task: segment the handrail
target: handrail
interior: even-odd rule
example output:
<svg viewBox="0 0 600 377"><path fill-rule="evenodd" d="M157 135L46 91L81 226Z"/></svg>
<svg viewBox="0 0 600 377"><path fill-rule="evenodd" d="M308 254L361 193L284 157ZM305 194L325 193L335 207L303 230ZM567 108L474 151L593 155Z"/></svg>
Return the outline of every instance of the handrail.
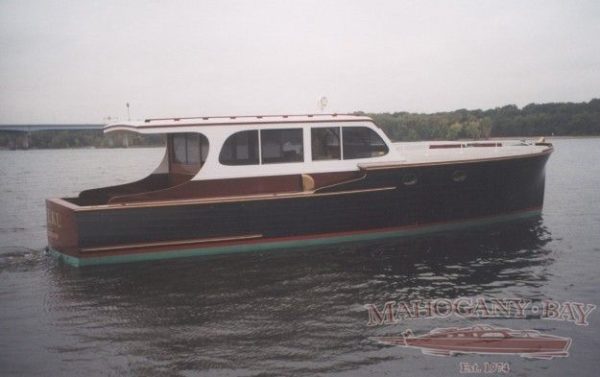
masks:
<svg viewBox="0 0 600 377"><path fill-rule="evenodd" d="M170 120L174 121L187 120L200 119L204 120L217 119L243 119L254 118L258 119L269 118L273 118L280 117L278 118L299 117L336 117L340 115L343 116L350 116L363 117L358 115L352 114L347 114L329 113L327 114L283 114L277 115L273 114L269 115L253 115L231 116L207 116L185 117L177 117L155 118L148 118L144 120L145 123L149 123L153 121L163 121Z"/></svg>

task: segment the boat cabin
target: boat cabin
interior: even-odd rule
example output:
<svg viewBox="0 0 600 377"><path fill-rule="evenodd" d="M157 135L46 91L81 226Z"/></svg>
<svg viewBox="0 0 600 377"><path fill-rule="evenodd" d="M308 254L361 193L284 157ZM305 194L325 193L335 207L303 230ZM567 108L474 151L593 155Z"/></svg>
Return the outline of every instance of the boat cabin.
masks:
<svg viewBox="0 0 600 377"><path fill-rule="evenodd" d="M191 199L298 192L309 193L324 187L360 178L360 163L397 161L402 159L387 137L367 116L333 115L215 117L159 119L149 119L139 122L125 122L110 124L105 127L104 132L130 131L145 134L167 134L167 145L164 159L151 175L139 181L127 184L83 191L78 198L69 199L74 204L83 206L180 199Z"/></svg>

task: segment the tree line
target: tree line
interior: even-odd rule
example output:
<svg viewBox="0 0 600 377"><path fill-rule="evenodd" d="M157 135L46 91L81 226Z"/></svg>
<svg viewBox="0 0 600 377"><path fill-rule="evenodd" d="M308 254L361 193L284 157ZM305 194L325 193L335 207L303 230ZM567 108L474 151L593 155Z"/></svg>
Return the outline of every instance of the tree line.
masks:
<svg viewBox="0 0 600 377"><path fill-rule="evenodd" d="M129 147L160 146L165 144L165 139L164 135L145 135L126 132L117 132L109 134L104 134L102 130L45 130L32 132L28 134L22 132L6 131L0 131L0 149L26 149L30 148L41 149L74 148L116 148Z"/></svg>
<svg viewBox="0 0 600 377"><path fill-rule="evenodd" d="M403 112L387 113L370 113L358 112L354 114L371 116L393 141L480 139L495 137L573 136L593 136L600 135L600 99L593 99L589 102L575 103L560 103L530 104L521 108L514 105L509 105L487 110L459 110L429 114ZM42 148L113 147L149 146L165 145L164 135L147 135L118 133L105 135L99 130L58 130L33 132L29 135L5 131L0 131L0 148Z"/></svg>
<svg viewBox="0 0 600 377"><path fill-rule="evenodd" d="M424 114L403 112L389 113L369 113L359 112L355 114L368 115L382 128L391 139L399 141L475 139L483 139L493 137L571 136L595 136L600 135L600 99L593 99L589 102L575 103L560 103L530 104L521 108L514 105L509 105L487 110L469 110L463 109L447 112Z"/></svg>

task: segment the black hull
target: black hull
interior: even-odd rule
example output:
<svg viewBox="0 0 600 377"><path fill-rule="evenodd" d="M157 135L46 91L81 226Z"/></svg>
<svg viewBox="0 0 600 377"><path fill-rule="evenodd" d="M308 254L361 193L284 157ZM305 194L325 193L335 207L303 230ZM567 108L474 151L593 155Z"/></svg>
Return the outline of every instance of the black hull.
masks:
<svg viewBox="0 0 600 377"><path fill-rule="evenodd" d="M269 240L318 237L329 234L346 234L404 227L421 227L430 225L465 221L541 209L544 198L545 165L550 152L533 156L502 159L375 169L367 170L364 178L320 190L313 194L239 199L234 201L164 203L160 205L126 205L74 211L73 219L76 229L76 245L69 250L53 247L58 251L76 258L99 258L103 255L125 254L140 245L146 245L145 250L154 251L166 245L198 240L194 247L211 247L220 242L236 243L238 239ZM203 240L213 240L203 244Z"/></svg>

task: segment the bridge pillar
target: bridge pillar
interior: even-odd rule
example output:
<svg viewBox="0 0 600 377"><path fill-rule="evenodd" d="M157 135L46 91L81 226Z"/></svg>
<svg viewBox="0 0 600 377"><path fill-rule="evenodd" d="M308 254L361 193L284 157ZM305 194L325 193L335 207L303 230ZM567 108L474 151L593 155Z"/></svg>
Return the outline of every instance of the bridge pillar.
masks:
<svg viewBox="0 0 600 377"><path fill-rule="evenodd" d="M17 147L17 140L18 134L11 132L9 132L8 135L9 135L8 140L8 148L12 150L16 149Z"/></svg>
<svg viewBox="0 0 600 377"><path fill-rule="evenodd" d="M21 143L22 149L29 149L30 147L31 138L31 134L29 130L23 135L22 140L22 145Z"/></svg>
<svg viewBox="0 0 600 377"><path fill-rule="evenodd" d="M8 148L12 150L21 149L29 149L30 145L30 132L14 131L7 132L8 138Z"/></svg>

